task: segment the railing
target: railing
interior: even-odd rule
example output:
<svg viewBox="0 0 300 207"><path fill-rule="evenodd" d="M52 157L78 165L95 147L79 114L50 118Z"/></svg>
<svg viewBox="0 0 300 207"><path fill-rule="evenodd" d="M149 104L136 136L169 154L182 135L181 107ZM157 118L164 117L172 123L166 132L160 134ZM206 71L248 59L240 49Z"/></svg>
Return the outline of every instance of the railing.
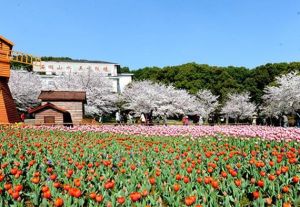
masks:
<svg viewBox="0 0 300 207"><path fill-rule="evenodd" d="M11 62L15 62L24 64L38 66L38 68L41 64L41 58L28 54L21 52L10 50L6 51L2 50L0 50L0 59L5 60L10 60Z"/></svg>

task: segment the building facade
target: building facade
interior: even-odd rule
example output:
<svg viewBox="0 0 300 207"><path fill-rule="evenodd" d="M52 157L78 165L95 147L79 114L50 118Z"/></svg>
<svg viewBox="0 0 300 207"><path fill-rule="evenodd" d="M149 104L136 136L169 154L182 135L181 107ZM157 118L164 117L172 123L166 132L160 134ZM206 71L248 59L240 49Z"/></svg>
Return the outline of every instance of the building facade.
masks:
<svg viewBox="0 0 300 207"><path fill-rule="evenodd" d="M124 87L132 81L132 74L128 73L119 73L120 65L116 63L107 62L103 61L98 61L76 60L66 61L43 61L39 64L33 64L33 71L38 73L42 79L44 85L49 85L53 84L53 78L66 74L71 73L78 73L83 72L87 70L92 70L92 71L101 73L101 76L111 79L112 83L113 90L119 93L123 91Z"/></svg>

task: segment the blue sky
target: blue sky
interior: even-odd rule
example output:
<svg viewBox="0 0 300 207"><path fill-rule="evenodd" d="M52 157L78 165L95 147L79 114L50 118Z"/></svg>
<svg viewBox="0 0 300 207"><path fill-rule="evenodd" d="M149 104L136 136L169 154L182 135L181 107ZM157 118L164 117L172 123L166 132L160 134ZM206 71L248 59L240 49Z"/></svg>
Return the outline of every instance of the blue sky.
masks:
<svg viewBox="0 0 300 207"><path fill-rule="evenodd" d="M16 43L14 49L34 54L40 56L66 56L77 59L102 60L117 62L132 69L148 66L161 66L175 65L193 61L199 63L222 66L228 65L253 67L270 62L283 62L300 61L300 0L294 0L108 0L104 1L99 0L0 0L1 10L0 16L1 20L0 34Z"/></svg>

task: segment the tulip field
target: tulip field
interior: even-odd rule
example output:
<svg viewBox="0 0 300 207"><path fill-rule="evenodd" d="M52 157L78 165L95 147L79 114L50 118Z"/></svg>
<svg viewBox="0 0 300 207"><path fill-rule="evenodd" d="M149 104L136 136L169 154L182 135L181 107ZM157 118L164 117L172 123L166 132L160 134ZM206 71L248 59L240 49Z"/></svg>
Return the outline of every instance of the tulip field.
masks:
<svg viewBox="0 0 300 207"><path fill-rule="evenodd" d="M300 204L300 130L296 128L279 128L252 126L217 126L213 127L205 126L156 126L152 127L140 126L103 126L95 127L83 126L71 128L49 127L1 126L0 131L0 206L105 206L156 207L176 206L180 207L191 206L197 207L204 206L214 207L219 206L296 206Z"/></svg>

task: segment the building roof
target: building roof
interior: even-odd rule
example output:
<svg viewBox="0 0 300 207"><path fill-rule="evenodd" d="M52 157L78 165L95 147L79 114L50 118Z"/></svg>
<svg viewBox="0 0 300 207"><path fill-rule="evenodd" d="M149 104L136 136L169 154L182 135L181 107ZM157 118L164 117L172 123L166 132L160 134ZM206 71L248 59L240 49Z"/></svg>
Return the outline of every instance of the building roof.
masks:
<svg viewBox="0 0 300 207"><path fill-rule="evenodd" d="M0 35L0 39L7 43L11 46L15 45L14 44L13 42Z"/></svg>
<svg viewBox="0 0 300 207"><path fill-rule="evenodd" d="M40 95L39 95L38 99L40 99L43 101L77 101L86 102L86 92L84 91L41 91Z"/></svg>
<svg viewBox="0 0 300 207"><path fill-rule="evenodd" d="M42 62L65 62L80 63L95 63L110 64L119 65L118 63L108 62L107 61L93 60L77 59L72 59L70 60L42 60Z"/></svg>
<svg viewBox="0 0 300 207"><path fill-rule="evenodd" d="M55 105L48 102L48 103L45 104L37 107L28 111L30 113L36 113L42 110L50 108L60 112L63 113L67 113L69 112L65 110L59 107L58 107Z"/></svg>

